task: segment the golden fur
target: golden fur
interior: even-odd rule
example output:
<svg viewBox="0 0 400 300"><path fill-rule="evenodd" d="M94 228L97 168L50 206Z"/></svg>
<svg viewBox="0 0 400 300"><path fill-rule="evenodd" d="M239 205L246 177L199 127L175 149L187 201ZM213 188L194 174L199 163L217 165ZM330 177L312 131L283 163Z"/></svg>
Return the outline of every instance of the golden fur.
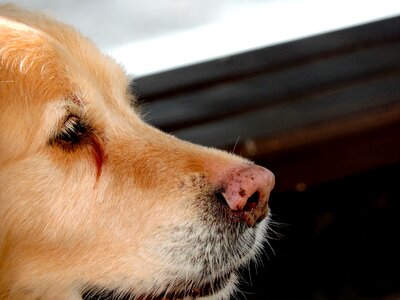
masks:
<svg viewBox="0 0 400 300"><path fill-rule="evenodd" d="M213 208L206 202L214 187L209 183L217 181L231 167L249 165L248 161L228 153L191 144L177 139L146 124L141 120L128 89L129 82L123 69L111 59L101 54L94 45L70 27L37 13L27 12L10 5L2 5L0 9L0 290L0 299L50 299L69 300L82 299L82 293L89 288L104 289L148 298L177 290L196 289L196 283L221 275L217 272L231 273L225 287L221 291L201 299L227 299L234 289L237 279L233 270L253 258L263 239L267 220L262 221L257 227L247 229L242 226L231 230L225 225L211 225ZM87 129L79 134L87 135L82 142L71 143L59 138L61 132L69 134L67 126L75 126L78 121ZM221 236L218 230L228 230L228 234Z"/></svg>

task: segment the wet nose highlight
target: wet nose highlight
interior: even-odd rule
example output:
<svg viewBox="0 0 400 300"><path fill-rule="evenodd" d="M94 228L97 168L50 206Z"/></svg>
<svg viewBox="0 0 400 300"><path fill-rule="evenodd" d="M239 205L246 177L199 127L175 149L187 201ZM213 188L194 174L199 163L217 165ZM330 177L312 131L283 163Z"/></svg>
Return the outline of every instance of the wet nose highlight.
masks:
<svg viewBox="0 0 400 300"><path fill-rule="evenodd" d="M257 165L253 165L249 167L233 169L224 180L223 185L223 191L221 194L229 208L233 211L241 213L244 219L249 226L253 226L260 221L266 216L268 208L268 203L269 195L274 186L275 180L273 173L267 169Z"/></svg>

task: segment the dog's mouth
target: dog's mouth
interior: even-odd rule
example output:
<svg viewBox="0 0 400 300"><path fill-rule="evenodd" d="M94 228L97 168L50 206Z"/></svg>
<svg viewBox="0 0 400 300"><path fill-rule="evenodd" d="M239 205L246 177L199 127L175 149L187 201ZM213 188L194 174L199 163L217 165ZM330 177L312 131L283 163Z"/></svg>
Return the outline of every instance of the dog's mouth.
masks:
<svg viewBox="0 0 400 300"><path fill-rule="evenodd" d="M83 300L110 300L114 299L125 300L172 300L195 299L200 299L204 297L209 297L215 295L228 288L234 279L234 273L226 273L228 274L221 275L209 281L205 281L202 283L198 284L187 282L176 282L172 284L162 292L157 292L156 294L144 295L136 295L132 293L122 293L116 290L105 290L97 287L86 290L82 295Z"/></svg>

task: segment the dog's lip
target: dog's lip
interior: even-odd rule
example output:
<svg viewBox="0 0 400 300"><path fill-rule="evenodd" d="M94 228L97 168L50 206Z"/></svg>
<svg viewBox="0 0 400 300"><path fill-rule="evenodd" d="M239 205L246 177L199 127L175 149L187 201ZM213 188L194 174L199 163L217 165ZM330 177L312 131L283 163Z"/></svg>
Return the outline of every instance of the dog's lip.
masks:
<svg viewBox="0 0 400 300"><path fill-rule="evenodd" d="M115 295L119 295L118 299L125 300L131 299L138 300L172 300L195 299L212 296L226 288L232 278L234 272L231 272L220 275L215 278L196 287L190 290L182 290L178 288L177 290L169 289L167 288L165 292L161 292L156 295L153 294L149 295L144 295L126 294L122 297L120 293L110 290L98 289L91 289L87 290L81 297L85 300L108 300L115 299ZM175 285L180 286L185 286L183 281L180 283L175 283ZM95 291L99 290L99 292Z"/></svg>
<svg viewBox="0 0 400 300"><path fill-rule="evenodd" d="M160 293L159 296L151 297L138 297L134 299L141 300L147 300L151 299L158 300L177 300L189 298L192 299L196 299L204 297L208 297L214 295L225 288L234 273L230 272L219 276L205 283L200 286L188 291L179 290L175 291L169 291L164 293Z"/></svg>
<svg viewBox="0 0 400 300"><path fill-rule="evenodd" d="M127 294L124 296L117 298L123 300L131 299L138 300L181 300L189 298L190 299L200 299L203 297L208 297L214 295L225 288L228 284L231 279L233 272L219 275L219 276L201 285L190 290L183 290L177 289L175 292L173 289L169 289L164 292L161 292L156 295L143 295ZM82 297L85 300L91 300L98 299L105 300L114 299L115 293L114 291L110 291L106 292L103 289L99 294L92 290L87 290Z"/></svg>

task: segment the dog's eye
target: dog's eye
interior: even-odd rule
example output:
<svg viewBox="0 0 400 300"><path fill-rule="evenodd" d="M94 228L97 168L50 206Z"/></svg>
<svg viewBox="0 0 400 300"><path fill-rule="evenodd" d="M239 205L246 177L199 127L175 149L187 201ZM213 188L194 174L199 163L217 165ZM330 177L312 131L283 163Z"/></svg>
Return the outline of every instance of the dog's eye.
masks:
<svg viewBox="0 0 400 300"><path fill-rule="evenodd" d="M79 117L74 115L70 115L66 120L61 130L56 137L55 140L57 143L61 143L63 145L75 145L80 144L87 134L88 132L88 126Z"/></svg>

